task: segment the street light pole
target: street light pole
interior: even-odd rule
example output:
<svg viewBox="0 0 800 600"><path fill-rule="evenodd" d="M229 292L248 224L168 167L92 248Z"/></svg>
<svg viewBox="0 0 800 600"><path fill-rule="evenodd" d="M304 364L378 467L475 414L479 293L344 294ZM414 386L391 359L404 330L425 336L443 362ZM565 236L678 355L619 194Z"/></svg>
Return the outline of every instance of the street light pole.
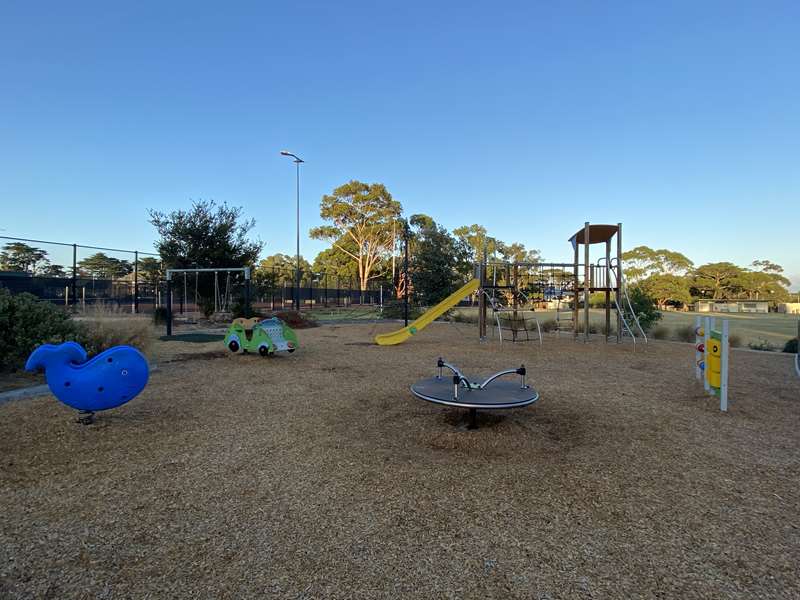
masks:
<svg viewBox="0 0 800 600"><path fill-rule="evenodd" d="M300 311L300 286L301 282L300 271L300 207L300 164L305 162L294 154L284 150L279 153L283 156L288 156L294 159L296 166L296 272L295 277L296 289L296 293L294 301L295 306L295 310Z"/></svg>

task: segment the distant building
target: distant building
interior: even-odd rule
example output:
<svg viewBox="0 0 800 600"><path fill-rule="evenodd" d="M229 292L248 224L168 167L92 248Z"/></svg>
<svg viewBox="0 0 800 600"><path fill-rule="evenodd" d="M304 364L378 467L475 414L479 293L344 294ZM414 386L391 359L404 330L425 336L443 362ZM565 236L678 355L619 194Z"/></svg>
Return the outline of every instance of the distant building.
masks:
<svg viewBox="0 0 800 600"><path fill-rule="evenodd" d="M790 314L800 314L800 302L796 303L779 303L777 307L777 312L781 313Z"/></svg>
<svg viewBox="0 0 800 600"><path fill-rule="evenodd" d="M724 300L699 300L694 305L694 311L699 312L744 313L769 313L769 301L752 301L748 300L744 301Z"/></svg>

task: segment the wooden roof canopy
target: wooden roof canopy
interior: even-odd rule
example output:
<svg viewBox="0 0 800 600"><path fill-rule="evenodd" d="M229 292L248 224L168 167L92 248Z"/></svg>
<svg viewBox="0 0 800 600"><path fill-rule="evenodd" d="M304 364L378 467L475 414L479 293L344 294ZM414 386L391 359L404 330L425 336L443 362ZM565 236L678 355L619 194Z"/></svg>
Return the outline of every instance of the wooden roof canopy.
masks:
<svg viewBox="0 0 800 600"><path fill-rule="evenodd" d="M619 230L618 225L599 224L589 224L589 243L591 244L608 242ZM569 240L570 242L580 244L585 244L585 228L581 227Z"/></svg>

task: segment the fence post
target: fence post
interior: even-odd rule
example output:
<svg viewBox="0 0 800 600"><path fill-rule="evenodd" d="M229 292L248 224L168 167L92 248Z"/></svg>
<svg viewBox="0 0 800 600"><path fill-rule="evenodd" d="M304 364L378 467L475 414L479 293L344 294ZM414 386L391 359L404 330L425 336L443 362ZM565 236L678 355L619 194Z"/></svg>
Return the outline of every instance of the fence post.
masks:
<svg viewBox="0 0 800 600"><path fill-rule="evenodd" d="M134 252L135 256L134 267L134 273L133 310L134 314L138 314L139 310L139 300L138 277L138 250Z"/></svg>
<svg viewBox="0 0 800 600"><path fill-rule="evenodd" d="M166 308L167 312L166 323L166 335L171 337L172 333L172 298L171 279L168 274L166 281Z"/></svg>
<svg viewBox="0 0 800 600"><path fill-rule="evenodd" d="M77 304L77 284L76 286L77 278L77 245L73 243L73 254L72 275L72 279L71 283L72 289L72 304L74 309Z"/></svg>

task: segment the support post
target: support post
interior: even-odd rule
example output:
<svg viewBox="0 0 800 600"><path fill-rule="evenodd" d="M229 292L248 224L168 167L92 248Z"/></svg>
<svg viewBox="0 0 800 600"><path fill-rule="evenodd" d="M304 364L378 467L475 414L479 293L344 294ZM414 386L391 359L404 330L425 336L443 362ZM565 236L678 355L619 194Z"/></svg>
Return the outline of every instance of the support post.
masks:
<svg viewBox="0 0 800 600"><path fill-rule="evenodd" d="M610 294L611 290L610 271L610 265L611 243L610 239L606 241L605 268L605 329L605 340L607 344L610 334Z"/></svg>
<svg viewBox="0 0 800 600"><path fill-rule="evenodd" d="M166 335L171 337L172 333L172 297L171 278L169 275L166 280L166 307L167 311L166 322Z"/></svg>
<svg viewBox="0 0 800 600"><path fill-rule="evenodd" d="M580 246L577 239L577 235L576 233L574 248L573 290L573 340L577 342L578 334L579 310L579 279L578 275L579 265L579 250Z"/></svg>
<svg viewBox="0 0 800 600"><path fill-rule="evenodd" d="M622 223L617 223L617 265L616 282L617 286L616 293L617 317L617 342L621 344L622 338L622 316L620 311L622 310L622 296L623 276L622 251Z"/></svg>
<svg viewBox="0 0 800 600"><path fill-rule="evenodd" d="M479 264L478 268L480 285L479 290L478 306L479 312L479 341L485 341L487 336L487 325L486 321L487 317L487 311L485 287L486 283L486 263L484 262Z"/></svg>
<svg viewBox="0 0 800 600"><path fill-rule="evenodd" d="M409 239L408 241L409 234L408 225L406 222L404 229L404 309L404 326L408 326L409 310L409 290L410 284L408 272L409 260Z"/></svg>
<svg viewBox="0 0 800 600"><path fill-rule="evenodd" d="M704 377L703 375L704 388L707 393L710 392L710 385L708 381L707 371L709 367L708 352L710 337L710 332L713 326L711 317L704 317L704 334L703 338L704 348L703 357L705 368Z"/></svg>
<svg viewBox="0 0 800 600"><path fill-rule="evenodd" d="M138 283L139 279L138 274L139 261L138 256L138 250L134 252L135 256L134 265L134 279L133 302L133 310L134 314L139 314L139 292Z"/></svg>
<svg viewBox="0 0 800 600"><path fill-rule="evenodd" d="M72 301L73 309L75 309L77 302L77 245L73 244L72 278L71 282L72 290Z"/></svg>
<svg viewBox="0 0 800 600"><path fill-rule="evenodd" d="M698 315L695 318L695 376L697 381L701 381L703 377L703 371L700 367L700 362L703 358L703 354L698 349L698 347L701 342L701 336L699 336L698 331L702 326L702 317Z"/></svg>
<svg viewBox="0 0 800 600"><path fill-rule="evenodd" d="M589 324L590 314L589 309L590 287L590 239L590 226L589 222L585 222L584 237L584 242L585 246L584 253L584 259L585 263L584 268L584 341L586 344L589 340Z"/></svg>
<svg viewBox="0 0 800 600"><path fill-rule="evenodd" d="M244 303L245 317L248 318L252 315L251 304L251 281L249 272L245 272L245 280L244 299Z"/></svg>
<svg viewBox="0 0 800 600"><path fill-rule="evenodd" d="M721 360L720 405L720 410L724 412L728 411L728 382L729 360L729 321L726 319L722 321Z"/></svg>

